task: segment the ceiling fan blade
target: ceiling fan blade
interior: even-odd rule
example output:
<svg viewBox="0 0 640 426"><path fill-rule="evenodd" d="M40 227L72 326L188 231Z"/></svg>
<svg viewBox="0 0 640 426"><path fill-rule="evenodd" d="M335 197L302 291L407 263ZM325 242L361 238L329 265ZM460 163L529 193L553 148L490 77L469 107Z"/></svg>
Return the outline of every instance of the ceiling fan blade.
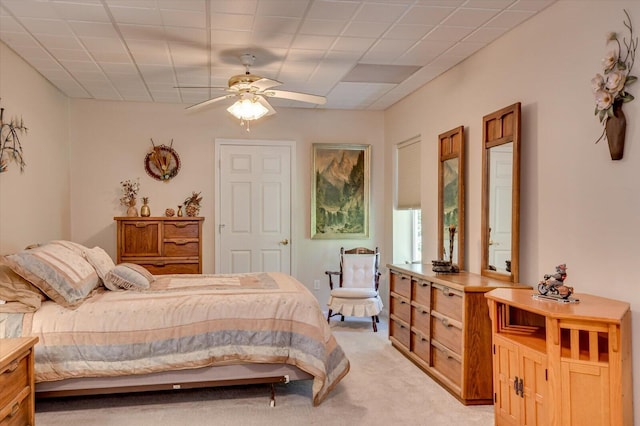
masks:
<svg viewBox="0 0 640 426"><path fill-rule="evenodd" d="M276 112L275 110L263 96L257 95L256 96L256 101L262 105L270 111L264 116L267 116L275 114Z"/></svg>
<svg viewBox="0 0 640 426"><path fill-rule="evenodd" d="M278 81L266 78L260 78L262 79L256 81L251 84L251 86L256 87L259 91L263 91L272 87L278 86L284 84Z"/></svg>
<svg viewBox="0 0 640 426"><path fill-rule="evenodd" d="M230 95L226 95L210 99L190 106L185 109L190 110L196 110L202 108L211 104L231 97L235 97L237 95L231 94Z"/></svg>
<svg viewBox="0 0 640 426"><path fill-rule="evenodd" d="M262 94L268 97L282 98L287 99L304 102L317 104L322 105L326 103L326 98L322 96L315 95L298 92L294 92L277 90L267 90L260 94Z"/></svg>

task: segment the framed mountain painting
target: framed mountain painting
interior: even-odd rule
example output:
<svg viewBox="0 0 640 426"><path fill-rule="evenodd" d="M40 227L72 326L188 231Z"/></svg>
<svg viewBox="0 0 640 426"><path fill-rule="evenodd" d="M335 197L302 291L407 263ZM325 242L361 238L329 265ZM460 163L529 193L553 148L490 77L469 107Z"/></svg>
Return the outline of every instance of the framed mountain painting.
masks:
<svg viewBox="0 0 640 426"><path fill-rule="evenodd" d="M369 225L370 145L344 144L313 144L313 172L311 202L311 239L356 239L369 238Z"/></svg>

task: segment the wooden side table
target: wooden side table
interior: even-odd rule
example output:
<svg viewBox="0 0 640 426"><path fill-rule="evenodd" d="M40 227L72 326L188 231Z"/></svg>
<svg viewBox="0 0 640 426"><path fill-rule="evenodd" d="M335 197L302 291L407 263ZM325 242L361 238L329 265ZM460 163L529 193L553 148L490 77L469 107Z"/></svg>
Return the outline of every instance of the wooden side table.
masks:
<svg viewBox="0 0 640 426"><path fill-rule="evenodd" d="M34 354L34 346L38 341L38 337L27 337L23 338L0 339L0 426L35 425L35 409Z"/></svg>

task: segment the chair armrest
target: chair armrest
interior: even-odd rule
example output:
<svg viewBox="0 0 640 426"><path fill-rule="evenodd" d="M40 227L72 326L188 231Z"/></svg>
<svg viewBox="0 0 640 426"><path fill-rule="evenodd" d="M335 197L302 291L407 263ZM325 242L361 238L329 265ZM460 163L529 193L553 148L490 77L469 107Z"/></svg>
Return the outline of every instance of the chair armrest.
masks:
<svg viewBox="0 0 640 426"><path fill-rule="evenodd" d="M333 280L332 282L333 276L340 276L342 272L338 271L325 271L325 274L329 276L329 283L331 291L333 288Z"/></svg>

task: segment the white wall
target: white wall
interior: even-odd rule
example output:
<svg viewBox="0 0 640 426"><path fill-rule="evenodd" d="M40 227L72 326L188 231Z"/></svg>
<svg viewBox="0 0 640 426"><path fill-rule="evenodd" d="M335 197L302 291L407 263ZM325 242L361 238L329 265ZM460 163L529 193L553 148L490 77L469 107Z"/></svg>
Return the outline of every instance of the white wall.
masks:
<svg viewBox="0 0 640 426"><path fill-rule="evenodd" d="M69 215L69 172L68 109L67 97L52 85L4 44L0 41L0 107L4 108L4 121L9 122L12 117L22 118L28 130L27 134L20 135L26 167L22 175L16 162L10 161L8 170L0 175L0 255L19 251L29 244L55 239L70 238Z"/></svg>
<svg viewBox="0 0 640 426"><path fill-rule="evenodd" d="M517 102L522 102L522 133L520 282L533 285L558 264L568 263L568 281L577 291L628 301L632 310L634 381L636 402L640 393L640 303L640 275L638 271L640 232L640 85L632 86L631 91L638 99L623 106L628 122L624 159L611 161L606 142L593 144L603 130L593 113L594 105L590 80L601 68L601 59L605 54L606 34L611 31L629 35L622 23L624 16L623 7L629 11L637 33L640 28L640 3L636 1L566 1L562 0L386 111L385 120L386 161L389 168L393 145L417 134L422 135L423 176L422 180L424 260L435 259L437 249L437 135L463 124L467 138L467 162L466 223L467 271L480 272L481 170L482 116ZM640 424L640 404L635 404L635 421ZM387 182L386 205L391 206L392 195ZM384 229L390 230L388 213ZM639 61L633 74L640 74Z"/></svg>
<svg viewBox="0 0 640 426"><path fill-rule="evenodd" d="M297 161L293 195L293 234L290 238L294 257L293 274L312 290L314 278L320 280L322 290L313 292L324 306L328 297L328 280L323 271L338 269L339 248L343 245L348 248L359 245L384 247L383 210L378 208L384 200L383 183L385 178L384 167L383 112L374 112L277 108L277 114L253 124L249 134L221 107L213 107L195 112L186 112L183 105L81 100L71 100L71 206L72 237L75 241L89 246L100 245L115 259L116 255L116 232L113 217L125 215L125 208L119 205L121 190L119 183L123 180L140 178L141 188L139 196L149 196L152 215L162 215L167 207L175 208L193 191L200 191L203 197L201 215L205 217L203 248L203 272L214 273L214 216L215 138L240 139L283 140L295 141ZM310 240L310 206L312 143L351 143L372 145L372 162L370 240ZM155 180L145 174L143 160L151 146L150 137L157 144L169 144L171 140L181 159L181 169L178 175L168 183Z"/></svg>

